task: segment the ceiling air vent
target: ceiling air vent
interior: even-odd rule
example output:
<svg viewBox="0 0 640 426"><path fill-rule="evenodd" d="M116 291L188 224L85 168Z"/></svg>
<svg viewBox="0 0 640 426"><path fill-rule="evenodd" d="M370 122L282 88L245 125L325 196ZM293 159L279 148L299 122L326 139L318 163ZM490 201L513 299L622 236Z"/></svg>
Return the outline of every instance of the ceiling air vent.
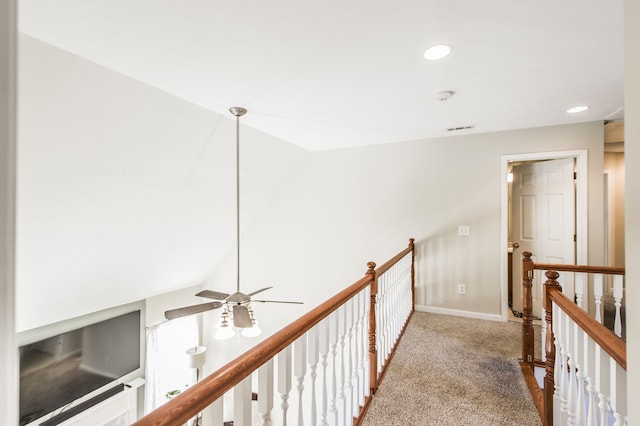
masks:
<svg viewBox="0 0 640 426"><path fill-rule="evenodd" d="M476 126L472 125L468 125L466 126L452 127L447 129L448 133L449 132L464 130L472 129Z"/></svg>

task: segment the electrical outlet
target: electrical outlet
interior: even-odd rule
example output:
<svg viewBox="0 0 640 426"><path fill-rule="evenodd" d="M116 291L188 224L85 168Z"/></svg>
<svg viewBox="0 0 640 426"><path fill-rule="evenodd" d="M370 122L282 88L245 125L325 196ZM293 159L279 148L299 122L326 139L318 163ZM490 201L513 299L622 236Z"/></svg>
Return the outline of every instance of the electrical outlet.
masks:
<svg viewBox="0 0 640 426"><path fill-rule="evenodd" d="M466 294L466 285L464 284L458 284L458 294L462 295Z"/></svg>
<svg viewBox="0 0 640 426"><path fill-rule="evenodd" d="M458 236L469 236L470 234L470 226L466 225L459 225L458 228Z"/></svg>

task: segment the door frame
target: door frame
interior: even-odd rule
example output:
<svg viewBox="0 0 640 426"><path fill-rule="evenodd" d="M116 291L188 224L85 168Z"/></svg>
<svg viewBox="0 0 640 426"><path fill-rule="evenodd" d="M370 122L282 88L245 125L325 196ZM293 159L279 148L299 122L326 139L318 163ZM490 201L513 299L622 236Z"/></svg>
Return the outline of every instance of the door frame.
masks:
<svg viewBox="0 0 640 426"><path fill-rule="evenodd" d="M574 158L577 176L576 183L576 206L575 210L576 218L576 264L587 264L588 245L588 150L579 150L515 154L501 155L500 185L501 189L501 229L500 233L501 279L501 320L508 321L508 232L509 209L508 204L508 185L507 178L509 171L509 163L519 161L537 161L568 158ZM512 285L520 285L515 281ZM521 261L521 259L515 259L512 261Z"/></svg>

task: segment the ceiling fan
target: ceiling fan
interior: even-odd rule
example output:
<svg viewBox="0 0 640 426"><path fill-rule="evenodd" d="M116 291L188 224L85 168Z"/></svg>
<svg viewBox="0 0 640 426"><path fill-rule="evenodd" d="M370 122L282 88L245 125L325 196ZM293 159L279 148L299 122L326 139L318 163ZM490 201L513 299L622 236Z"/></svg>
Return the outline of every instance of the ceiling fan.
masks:
<svg viewBox="0 0 640 426"><path fill-rule="evenodd" d="M214 301L165 311L165 317L169 320L225 307L221 317L221 327L228 327L231 316L234 326L240 328L257 328L253 312L250 307L250 303L278 303L303 304L299 302L266 300L255 300L251 297L273 287L267 287L245 294L240 291L240 205L239 190L240 186L239 165L239 118L248 112L245 108L233 107L228 110L236 117L236 249L237 271L236 293L230 294L209 290L203 290L195 295L210 299ZM232 311L228 312L230 306Z"/></svg>
<svg viewBox="0 0 640 426"><path fill-rule="evenodd" d="M235 327L244 328L251 327L255 324L252 312L250 308L250 303L279 303L302 304L302 302L267 300L258 300L252 299L252 296L272 288L273 287L266 287L250 293L246 294L239 291L230 295L225 293L209 290L203 290L195 295L215 300L207 303L193 305L165 311L165 316L168 320L216 309L225 306L232 308L232 313L233 323Z"/></svg>

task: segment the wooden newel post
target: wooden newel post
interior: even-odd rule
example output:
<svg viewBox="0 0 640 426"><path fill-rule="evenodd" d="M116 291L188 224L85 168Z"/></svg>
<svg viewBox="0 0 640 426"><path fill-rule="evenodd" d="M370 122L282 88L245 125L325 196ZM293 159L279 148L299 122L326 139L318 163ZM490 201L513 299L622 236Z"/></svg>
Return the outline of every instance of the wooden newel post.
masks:
<svg viewBox="0 0 640 426"><path fill-rule="evenodd" d="M531 258L532 252L523 251L522 270L522 296L523 312L522 335L522 361L528 363L534 369L534 342L535 338L533 325L532 300L533 266L533 262Z"/></svg>
<svg viewBox="0 0 640 426"><path fill-rule="evenodd" d="M547 280L544 284L544 293L543 306L545 313L546 332L545 347L546 357L545 366L544 389L544 418L543 420L544 426L553 426L553 401L555 388L554 383L555 352L555 339L553 331L553 320L551 290L563 291L557 280L560 273L550 270L545 273Z"/></svg>
<svg viewBox="0 0 640 426"><path fill-rule="evenodd" d="M415 312L415 251L414 238L410 238L409 243L409 247L411 250L411 281L412 301L412 308L411 312Z"/></svg>
<svg viewBox="0 0 640 426"><path fill-rule="evenodd" d="M371 287L370 296L369 327L369 364L370 386L371 395L375 394L378 387L377 378L378 380L377 361L376 334L376 311L375 313L378 287L377 275L375 269L376 265L375 262L367 262L368 269L366 273L371 279L370 289Z"/></svg>

